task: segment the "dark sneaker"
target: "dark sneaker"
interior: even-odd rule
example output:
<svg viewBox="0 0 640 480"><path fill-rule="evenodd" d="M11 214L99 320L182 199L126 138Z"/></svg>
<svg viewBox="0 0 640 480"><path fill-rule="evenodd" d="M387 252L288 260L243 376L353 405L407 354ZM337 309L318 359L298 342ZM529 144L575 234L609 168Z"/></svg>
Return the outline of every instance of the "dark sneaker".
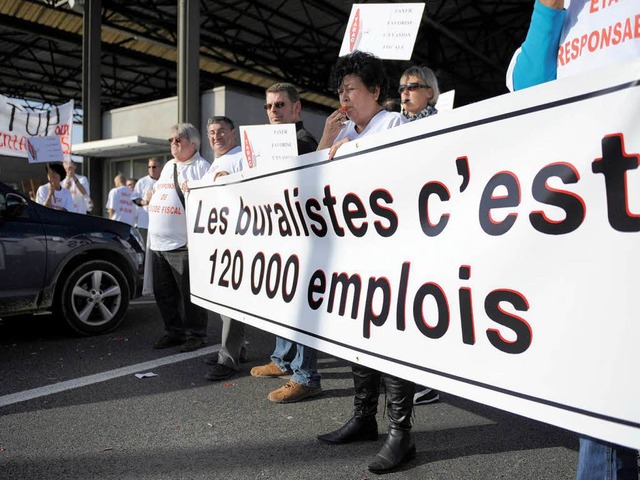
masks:
<svg viewBox="0 0 640 480"><path fill-rule="evenodd" d="M202 339L198 338L189 338L183 344L181 348L180 349L181 352L188 352L196 350L201 348L205 346L206 345L204 341Z"/></svg>
<svg viewBox="0 0 640 480"><path fill-rule="evenodd" d="M153 347L155 349L163 349L184 344L185 340L181 338L168 335L165 335L156 342Z"/></svg>
<svg viewBox="0 0 640 480"><path fill-rule="evenodd" d="M417 391L414 395L414 405L423 405L433 403L439 401L439 392L428 387L423 387L423 390Z"/></svg>
<svg viewBox="0 0 640 480"><path fill-rule="evenodd" d="M218 362L218 352L217 352L212 355L204 359L204 363L208 364L209 365L216 365ZM242 347L239 358L239 362L244 364L247 360L246 355L246 347Z"/></svg>
<svg viewBox="0 0 640 480"><path fill-rule="evenodd" d="M214 364L212 369L205 377L206 380L213 381L217 381L226 379L232 376L238 372L231 368L221 364Z"/></svg>

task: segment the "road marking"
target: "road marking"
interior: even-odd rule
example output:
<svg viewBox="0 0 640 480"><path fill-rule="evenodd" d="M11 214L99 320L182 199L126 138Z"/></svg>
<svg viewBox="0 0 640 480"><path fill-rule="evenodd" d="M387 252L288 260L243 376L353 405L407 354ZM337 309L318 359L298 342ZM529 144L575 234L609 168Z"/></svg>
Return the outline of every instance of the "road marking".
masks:
<svg viewBox="0 0 640 480"><path fill-rule="evenodd" d="M0 407L6 406L69 390L107 381L120 377L148 371L158 367L183 361L214 353L220 350L221 344L211 346L202 348L192 352L181 353L138 364L66 381L11 394L5 395L0 397Z"/></svg>

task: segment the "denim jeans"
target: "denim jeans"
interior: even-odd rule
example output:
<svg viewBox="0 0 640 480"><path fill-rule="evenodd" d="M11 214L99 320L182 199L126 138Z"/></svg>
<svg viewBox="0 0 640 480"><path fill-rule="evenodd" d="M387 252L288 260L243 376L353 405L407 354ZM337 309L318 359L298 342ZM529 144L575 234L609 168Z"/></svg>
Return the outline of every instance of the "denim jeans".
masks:
<svg viewBox="0 0 640 480"><path fill-rule="evenodd" d="M631 449L589 437L581 436L579 454L577 476L577 480L638 480L637 452Z"/></svg>
<svg viewBox="0 0 640 480"><path fill-rule="evenodd" d="M283 371L290 369L293 371L292 380L300 384L311 387L319 387L321 377L317 370L317 351L309 347L288 340L280 337L276 337L276 347L270 359Z"/></svg>
<svg viewBox="0 0 640 480"><path fill-rule="evenodd" d="M152 251L154 294L167 334L175 338L201 338L206 336L208 317L206 310L192 303L190 299L188 253L186 248L169 251Z"/></svg>

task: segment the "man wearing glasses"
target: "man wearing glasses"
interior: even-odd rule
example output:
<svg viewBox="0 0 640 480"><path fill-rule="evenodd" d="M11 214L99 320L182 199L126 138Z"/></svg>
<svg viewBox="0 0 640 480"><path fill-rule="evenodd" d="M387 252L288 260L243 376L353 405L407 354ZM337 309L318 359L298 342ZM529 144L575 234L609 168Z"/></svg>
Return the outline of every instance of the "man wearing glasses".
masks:
<svg viewBox="0 0 640 480"><path fill-rule="evenodd" d="M214 181L221 176L237 172L242 170L242 152L237 139L235 127L233 121L225 116L215 116L208 119L207 131L210 145L214 152L216 158L204 178ZM234 320L224 315L220 315L222 320L221 348L217 354L205 359L205 363L213 367L205 377L206 380L219 381L230 377L238 372L240 359L245 348L245 330L244 323Z"/></svg>
<svg viewBox="0 0 640 480"><path fill-rule="evenodd" d="M205 177L213 181L220 176L237 172L242 170L242 152L238 142L234 124L232 120L225 116L215 116L209 118L207 128L207 133L210 145L213 150L215 155L215 159Z"/></svg>
<svg viewBox="0 0 640 480"><path fill-rule="evenodd" d="M251 375L255 377L278 377L286 375L292 375L291 379L281 387L269 393L268 400L277 403L292 403L319 394L321 390L321 377L317 370L317 354L316 350L280 337L276 337L276 344L269 363L265 365L252 368ZM318 144L314 137L303 128L303 123L300 119L301 105L300 98L297 90L293 85L286 83L277 83L267 89L265 109L271 124L285 124L292 123L296 125L298 156L316 150Z"/></svg>
<svg viewBox="0 0 640 480"><path fill-rule="evenodd" d="M154 295L164 323L166 334L155 343L154 348L163 349L175 346L181 346L180 351L185 352L196 350L204 346L208 319L208 311L190 302L189 268L187 242L187 229L184 192L188 191L187 182L201 179L211 165L199 154L200 136L195 127L187 122L172 126L170 142L173 159L166 163L154 188L149 204L149 245L153 268Z"/></svg>
<svg viewBox="0 0 640 480"><path fill-rule="evenodd" d="M304 129L303 123L300 119L301 107L301 103L299 94L295 86L289 83L277 83L266 89L266 102L264 106L269 120L270 124L286 124L293 123L296 127L296 131L298 151L298 155L302 155L316 150L318 144L316 140L308 131Z"/></svg>
<svg viewBox="0 0 640 480"><path fill-rule="evenodd" d="M148 175L140 179L135 185L132 196L132 201L139 207L138 214L137 227L144 239L146 244L147 240L148 226L149 219L148 214L148 206L150 201L153 188L160 175L161 167L161 161L157 158L150 158L148 161Z"/></svg>

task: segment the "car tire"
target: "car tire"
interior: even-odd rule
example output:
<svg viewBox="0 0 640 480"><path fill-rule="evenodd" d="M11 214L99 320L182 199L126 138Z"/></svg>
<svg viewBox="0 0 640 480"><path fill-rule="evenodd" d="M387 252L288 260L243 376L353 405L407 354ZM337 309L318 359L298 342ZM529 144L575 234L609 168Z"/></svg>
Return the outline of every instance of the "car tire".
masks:
<svg viewBox="0 0 640 480"><path fill-rule="evenodd" d="M107 332L117 327L122 321L129 304L130 292L129 285L123 272L114 264L104 260L93 260L77 266L65 279L59 296L57 310L61 317L72 330L82 335L94 335Z"/></svg>

